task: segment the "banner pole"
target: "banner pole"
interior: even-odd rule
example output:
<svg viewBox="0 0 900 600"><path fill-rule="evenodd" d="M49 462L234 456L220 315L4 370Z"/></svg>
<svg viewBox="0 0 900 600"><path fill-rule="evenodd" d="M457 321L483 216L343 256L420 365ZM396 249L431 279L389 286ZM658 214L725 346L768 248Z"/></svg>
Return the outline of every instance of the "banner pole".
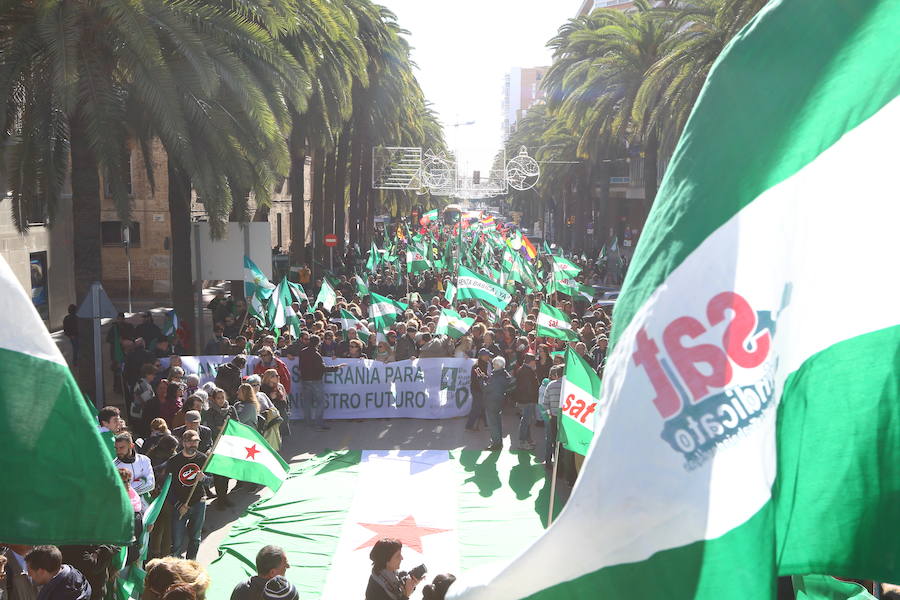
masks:
<svg viewBox="0 0 900 600"><path fill-rule="evenodd" d="M547 526L549 527L553 520L553 514L555 494L556 482L557 477L559 452L560 444L558 440L558 431L557 434L557 439L554 450L553 461L553 467L551 475L551 484L549 505ZM559 417L557 417L557 423L559 423Z"/></svg>
<svg viewBox="0 0 900 600"><path fill-rule="evenodd" d="M230 415L227 415L222 428L218 434L209 452L203 465L200 470L205 480L205 470L209 461L214 453L230 419ZM184 505L188 506L198 484L201 480L198 473L197 479L193 485L185 502Z"/></svg>

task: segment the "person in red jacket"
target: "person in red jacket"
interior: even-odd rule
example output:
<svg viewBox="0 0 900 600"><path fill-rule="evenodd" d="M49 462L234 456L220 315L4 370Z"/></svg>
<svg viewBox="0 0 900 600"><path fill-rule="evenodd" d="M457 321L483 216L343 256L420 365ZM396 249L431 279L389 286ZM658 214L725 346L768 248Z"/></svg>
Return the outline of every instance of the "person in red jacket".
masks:
<svg viewBox="0 0 900 600"><path fill-rule="evenodd" d="M278 373L281 384L284 386L286 394L289 395L291 391L291 376L286 364L280 359L275 356L271 346L263 346L258 353L259 360L255 365L253 373L262 376L267 369L275 369Z"/></svg>

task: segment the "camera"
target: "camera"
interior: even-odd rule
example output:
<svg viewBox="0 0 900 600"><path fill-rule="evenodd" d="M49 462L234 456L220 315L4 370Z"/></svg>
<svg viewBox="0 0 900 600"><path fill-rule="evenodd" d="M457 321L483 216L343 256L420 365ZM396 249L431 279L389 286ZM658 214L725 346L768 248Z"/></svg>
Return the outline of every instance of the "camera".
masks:
<svg viewBox="0 0 900 600"><path fill-rule="evenodd" d="M423 564L422 564L410 570L407 574L408 577L412 577L418 580L422 580L427 572L427 567ZM401 578L402 582L406 578Z"/></svg>

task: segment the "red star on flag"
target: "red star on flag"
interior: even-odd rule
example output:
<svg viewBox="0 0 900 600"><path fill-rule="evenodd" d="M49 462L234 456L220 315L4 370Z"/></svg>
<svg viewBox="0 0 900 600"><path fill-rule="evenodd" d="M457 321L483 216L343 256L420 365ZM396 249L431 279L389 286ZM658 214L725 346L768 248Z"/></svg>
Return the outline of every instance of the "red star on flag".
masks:
<svg viewBox="0 0 900 600"><path fill-rule="evenodd" d="M245 447L247 454L246 459L250 459L255 460L255 455L261 452L254 443L251 447Z"/></svg>
<svg viewBox="0 0 900 600"><path fill-rule="evenodd" d="M405 545L422 554L423 550L421 538L428 535L451 531L448 529L444 529L418 526L414 517L410 515L396 524L380 524L360 523L358 524L376 533L355 550L373 546L379 540L386 537L398 539Z"/></svg>

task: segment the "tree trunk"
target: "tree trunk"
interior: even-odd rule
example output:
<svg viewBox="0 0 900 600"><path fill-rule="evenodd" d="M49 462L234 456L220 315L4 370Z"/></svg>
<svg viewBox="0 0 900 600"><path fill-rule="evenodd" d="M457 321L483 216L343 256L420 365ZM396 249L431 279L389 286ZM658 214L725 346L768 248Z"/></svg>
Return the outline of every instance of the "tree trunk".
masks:
<svg viewBox="0 0 900 600"><path fill-rule="evenodd" d="M291 266L298 266L306 262L306 246L305 183L305 172L306 154L305 139L298 126L293 126L289 140L289 150L291 158L291 166L289 176L289 182L291 197Z"/></svg>
<svg viewBox="0 0 900 600"><path fill-rule="evenodd" d="M359 201L359 212L358 216L360 231L360 246L364 248L369 246L373 229L373 214L372 210L373 196L373 192L371 184L372 172L372 149L366 137L363 141L360 190Z"/></svg>
<svg viewBox="0 0 900 600"><path fill-rule="evenodd" d="M80 305L86 296L91 284L102 279L101 242L101 205L100 186L97 160L87 141L86 125L77 113L70 118L71 160L71 176L73 211L73 255L76 302ZM78 380L83 392L92 400L96 400L95 369L100 369L107 373L106 364L94 364L93 323L91 319L79 319L79 361Z"/></svg>
<svg viewBox="0 0 900 600"><path fill-rule="evenodd" d="M321 234L323 235L329 233L337 235L334 221L336 198L336 151L333 147L325 151L324 161L323 184L324 190L323 195L324 207L323 205L324 224ZM329 253L329 249L324 247L326 258Z"/></svg>
<svg viewBox="0 0 900 600"><path fill-rule="evenodd" d="M610 209L610 180L612 169L612 162L605 161L601 161L596 167L597 176L600 182L599 191L599 197L597 203L597 216L594 227L595 235L599 247L604 247L608 240L608 232L610 227L613 226L609 221Z"/></svg>
<svg viewBox="0 0 900 600"><path fill-rule="evenodd" d="M354 126L350 151L350 156L349 171L350 177L348 210L349 214L349 238L350 244L358 244L362 247L360 239L359 216L359 196L361 180L362 140L357 126Z"/></svg>
<svg viewBox="0 0 900 600"><path fill-rule="evenodd" d="M336 172L335 177L337 193L335 207L335 231L338 237L338 247L335 249L343 255L345 252L346 218L346 191L348 168L348 162L350 151L350 139L346 132L341 134L338 145L338 149L336 161Z"/></svg>
<svg viewBox="0 0 900 600"><path fill-rule="evenodd" d="M191 199L191 181L188 175L169 158L168 165L168 197L172 246L171 278L173 307L178 316L179 324L187 331L188 352L195 354L194 339L197 324L195 316L196 302L192 272L193 260L191 245L192 226L190 213Z"/></svg>
<svg viewBox="0 0 900 600"><path fill-rule="evenodd" d="M654 202L658 187L657 183L658 173L658 153L659 141L655 128L648 135L645 145L644 168L644 184L645 210L642 221L645 221L648 213Z"/></svg>
<svg viewBox="0 0 900 600"><path fill-rule="evenodd" d="M324 175L324 151L320 148L315 148L312 153L311 196L313 248L314 252L314 271L317 277L321 274L321 266L324 262L323 255L323 243L322 236L326 233L324 229L324 202L323 197L324 189L323 185Z"/></svg>

